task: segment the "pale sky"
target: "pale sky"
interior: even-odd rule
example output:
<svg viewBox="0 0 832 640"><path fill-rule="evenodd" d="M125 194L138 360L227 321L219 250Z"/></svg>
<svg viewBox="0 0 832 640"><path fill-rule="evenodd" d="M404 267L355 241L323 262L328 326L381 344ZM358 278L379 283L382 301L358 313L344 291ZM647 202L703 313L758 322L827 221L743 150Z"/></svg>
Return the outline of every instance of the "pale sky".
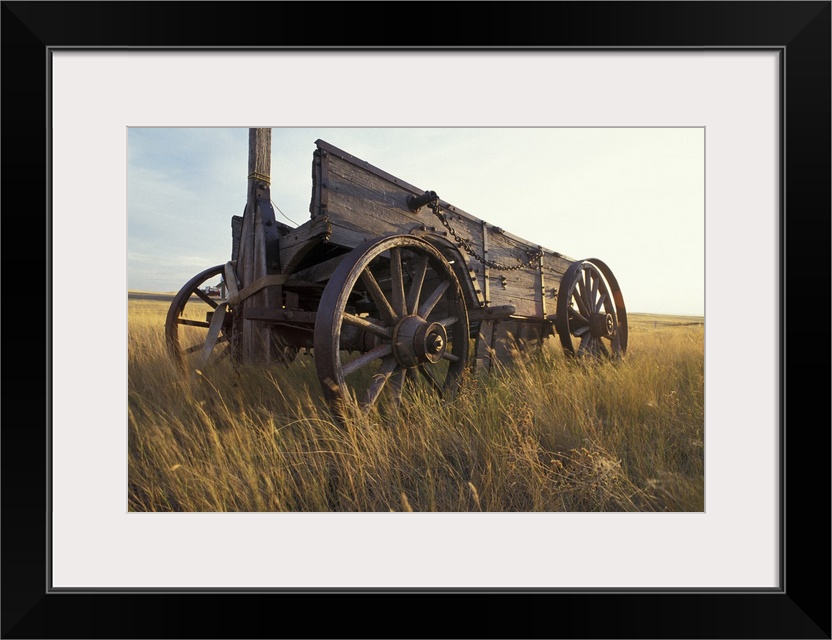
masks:
<svg viewBox="0 0 832 640"><path fill-rule="evenodd" d="M628 312L704 315L705 274L705 186L704 179L705 129L689 128L272 128L272 195L278 220L295 227L309 219L312 155L319 138L423 190L435 190L443 200L531 242L577 259L598 257L609 265L618 280ZM248 130L244 128L129 128L128 139L128 289L175 292L200 270L229 261L231 254L231 216L242 214L246 201Z"/></svg>

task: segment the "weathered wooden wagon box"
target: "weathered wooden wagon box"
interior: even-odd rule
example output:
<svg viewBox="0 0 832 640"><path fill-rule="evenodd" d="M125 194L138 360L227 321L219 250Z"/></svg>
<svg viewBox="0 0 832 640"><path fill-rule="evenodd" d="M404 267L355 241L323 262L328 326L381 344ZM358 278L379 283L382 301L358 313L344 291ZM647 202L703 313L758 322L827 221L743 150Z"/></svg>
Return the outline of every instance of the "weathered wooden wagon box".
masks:
<svg viewBox="0 0 832 640"><path fill-rule="evenodd" d="M318 139L313 156L310 220L294 229L275 220L267 176L253 176L255 207L232 219L232 260L198 274L182 288L171 306L165 330L171 353L181 362L204 367L210 357L252 355L251 335L266 335L265 359L291 360L299 349L312 350L324 395L333 408L353 398L368 408L385 396L399 402L406 382L426 385L441 394L452 394L467 367L486 371L495 360L506 361L514 349L539 344L548 336L557 335L567 356L622 358L627 348L627 313L618 283L609 268L598 259L576 260L518 237L440 198L437 194L411 184ZM201 295L200 285L221 274L224 295L218 300ZM240 263L259 265L254 272Z"/></svg>

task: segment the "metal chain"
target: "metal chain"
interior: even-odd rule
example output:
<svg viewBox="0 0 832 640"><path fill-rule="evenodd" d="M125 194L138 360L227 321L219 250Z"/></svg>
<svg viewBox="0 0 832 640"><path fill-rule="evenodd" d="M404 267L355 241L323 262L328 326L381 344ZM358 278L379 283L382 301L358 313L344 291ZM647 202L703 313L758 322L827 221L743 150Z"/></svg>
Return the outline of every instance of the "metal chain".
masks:
<svg viewBox="0 0 832 640"><path fill-rule="evenodd" d="M437 199L429 203L428 206L454 239L459 247L482 264L498 271L512 271L527 268L532 268L532 265L537 262L543 254L542 250L538 249L530 258L527 262L514 265L504 265L488 259L476 252L472 245L471 241L458 235L455 229L448 221L446 214L442 212Z"/></svg>

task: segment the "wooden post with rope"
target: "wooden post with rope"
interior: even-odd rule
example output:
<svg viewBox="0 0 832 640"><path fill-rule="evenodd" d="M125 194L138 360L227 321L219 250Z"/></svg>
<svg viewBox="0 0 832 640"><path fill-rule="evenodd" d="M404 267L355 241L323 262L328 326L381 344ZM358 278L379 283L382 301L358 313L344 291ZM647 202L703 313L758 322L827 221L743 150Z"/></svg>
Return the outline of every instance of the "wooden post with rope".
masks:
<svg viewBox="0 0 832 640"><path fill-rule="evenodd" d="M247 199L242 223L240 245L236 269L237 276L242 290L265 276L279 272L279 261L276 265L274 257L268 255L268 237L276 232L270 202L271 128L250 128L249 133L249 145ZM248 362L268 362L272 360L271 331L268 324L261 320L247 319L246 315L255 315L257 309L281 307L279 298L283 296L280 287L266 287L242 300L241 307L243 315L240 348L243 359Z"/></svg>

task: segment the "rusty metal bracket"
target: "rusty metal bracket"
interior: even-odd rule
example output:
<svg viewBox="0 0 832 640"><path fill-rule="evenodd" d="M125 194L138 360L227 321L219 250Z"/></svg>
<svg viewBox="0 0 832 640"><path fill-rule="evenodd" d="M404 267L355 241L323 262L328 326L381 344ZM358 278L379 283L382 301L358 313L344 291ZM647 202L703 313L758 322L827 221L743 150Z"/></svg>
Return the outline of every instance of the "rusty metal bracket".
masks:
<svg viewBox="0 0 832 640"><path fill-rule="evenodd" d="M407 198L407 205L411 212L416 213L425 205L438 200L438 195L433 191L427 191L419 196L409 195Z"/></svg>

